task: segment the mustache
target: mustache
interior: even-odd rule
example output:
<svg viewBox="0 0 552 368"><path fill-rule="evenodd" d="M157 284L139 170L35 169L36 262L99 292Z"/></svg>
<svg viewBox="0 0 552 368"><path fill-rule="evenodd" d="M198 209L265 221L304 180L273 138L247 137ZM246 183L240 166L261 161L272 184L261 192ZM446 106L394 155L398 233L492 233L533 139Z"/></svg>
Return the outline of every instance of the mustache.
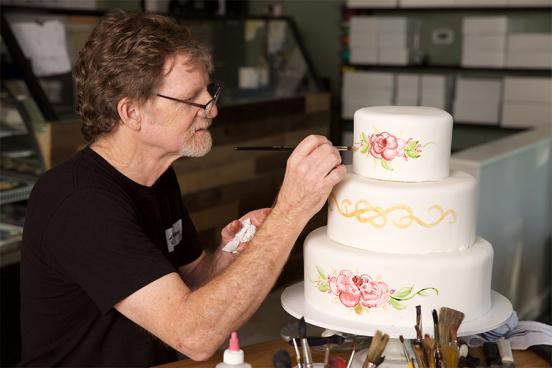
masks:
<svg viewBox="0 0 552 368"><path fill-rule="evenodd" d="M212 122L212 119L206 119L200 123L198 123L193 127L195 132L196 131L202 129L207 129L211 126Z"/></svg>

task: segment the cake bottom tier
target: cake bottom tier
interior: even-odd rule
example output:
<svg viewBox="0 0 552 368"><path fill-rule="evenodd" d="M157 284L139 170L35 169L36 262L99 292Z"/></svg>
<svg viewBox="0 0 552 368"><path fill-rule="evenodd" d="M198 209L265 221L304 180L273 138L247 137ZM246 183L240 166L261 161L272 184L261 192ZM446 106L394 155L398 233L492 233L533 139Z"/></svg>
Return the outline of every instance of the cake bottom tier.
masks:
<svg viewBox="0 0 552 368"><path fill-rule="evenodd" d="M340 318L386 326L414 326L416 322L416 305L422 305L422 321L425 332L432 331L433 322L431 314L432 310L447 307L462 311L465 315L465 320L471 320L482 316L491 309L491 280L493 249L489 242L479 237L469 249L456 251L416 255L410 254L392 254L372 252L343 245L328 238L325 227L321 227L310 233L304 244L304 273L305 301L310 308L317 309Z"/></svg>

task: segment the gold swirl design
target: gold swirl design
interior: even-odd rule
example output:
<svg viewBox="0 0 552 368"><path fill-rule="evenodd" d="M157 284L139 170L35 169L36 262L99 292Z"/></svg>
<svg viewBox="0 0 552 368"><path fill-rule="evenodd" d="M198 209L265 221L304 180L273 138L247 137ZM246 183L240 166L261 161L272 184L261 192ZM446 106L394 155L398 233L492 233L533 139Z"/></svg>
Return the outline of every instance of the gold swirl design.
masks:
<svg viewBox="0 0 552 368"><path fill-rule="evenodd" d="M333 192L329 198L334 203L337 210L341 215L347 218L355 218L361 223L368 223L377 228L383 228L389 221L396 227L402 229L407 228L414 223L427 228L433 227L440 223L448 217L450 217L449 223L456 223L457 213L452 209L444 210L440 205L433 205L429 207L428 212L433 211L437 211L437 218L431 222L427 222L414 215L411 207L403 204L396 205L386 209L376 206L371 205L367 200L358 200L354 205L350 199L345 199L339 204ZM398 213L403 215L397 219L390 219L390 213Z"/></svg>

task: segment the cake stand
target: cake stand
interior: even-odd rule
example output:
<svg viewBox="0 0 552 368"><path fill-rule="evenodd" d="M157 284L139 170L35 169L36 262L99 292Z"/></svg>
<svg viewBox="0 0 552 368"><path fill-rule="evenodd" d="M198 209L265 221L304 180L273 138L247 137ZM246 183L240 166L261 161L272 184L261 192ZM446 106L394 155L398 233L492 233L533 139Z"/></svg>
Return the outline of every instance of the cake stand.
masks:
<svg viewBox="0 0 552 368"><path fill-rule="evenodd" d="M319 310L315 310L305 303L304 288L304 282L300 282L285 289L281 296L281 304L285 311L297 319L304 317L307 323L335 331L365 336L373 336L377 330L387 333L391 338L384 353L386 357L385 362L379 367L404 367L406 363L401 345L398 338L401 334L408 339L412 339L416 337L414 328L409 326L380 325L359 321L352 321L331 315ZM495 291L491 290L491 309L484 315L478 318L463 322L458 331L458 336L468 336L488 331L503 325L510 317L513 311L513 307L508 299ZM368 349L356 353L353 362L353 367L362 367Z"/></svg>

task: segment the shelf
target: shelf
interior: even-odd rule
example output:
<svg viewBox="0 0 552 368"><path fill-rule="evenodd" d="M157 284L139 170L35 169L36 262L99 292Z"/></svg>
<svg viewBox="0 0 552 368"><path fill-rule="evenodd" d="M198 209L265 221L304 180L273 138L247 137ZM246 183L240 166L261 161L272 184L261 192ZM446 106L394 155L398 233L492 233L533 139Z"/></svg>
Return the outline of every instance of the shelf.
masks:
<svg viewBox="0 0 552 368"><path fill-rule="evenodd" d="M512 134L530 129L525 127L516 128L510 127L503 127L497 124L492 125L488 123L483 123L479 124L474 122L470 122L470 123L458 121L454 121L453 126L461 129L465 128L469 128L476 129L482 131L494 131L499 130L503 132ZM341 121L346 130L352 131L354 124L354 119L341 119Z"/></svg>
<svg viewBox="0 0 552 368"><path fill-rule="evenodd" d="M0 205L4 205L10 203L26 200L29 196L31 192L34 185L34 181L30 179L26 178L22 178L17 176L8 176L3 173L0 177Z"/></svg>
<svg viewBox="0 0 552 368"><path fill-rule="evenodd" d="M1 130L0 131L0 138L1 138L26 135L27 133L26 131L20 130L13 130L3 129Z"/></svg>
<svg viewBox="0 0 552 368"><path fill-rule="evenodd" d="M548 75L552 76L552 69L531 69L509 68L476 67L465 67L457 65L407 65L373 64L354 64L347 63L342 64L342 68L353 68L363 70L371 70L373 69L397 71L397 69L402 69L426 71L437 71L460 72L470 72L512 74L526 75L539 76Z"/></svg>
<svg viewBox="0 0 552 368"><path fill-rule="evenodd" d="M500 6L494 7L490 5L478 7L470 6L454 6L446 7L448 6L425 7L374 7L370 8L358 7L347 7L347 11L362 13L384 12L388 11L397 12L427 12L462 11L466 12L481 11L492 13L500 12L521 11L552 11L552 6L514 6L510 7Z"/></svg>
<svg viewBox="0 0 552 368"><path fill-rule="evenodd" d="M20 252L22 237L23 228L20 226L4 223L0 223L0 266L3 267L13 264L20 262Z"/></svg>

